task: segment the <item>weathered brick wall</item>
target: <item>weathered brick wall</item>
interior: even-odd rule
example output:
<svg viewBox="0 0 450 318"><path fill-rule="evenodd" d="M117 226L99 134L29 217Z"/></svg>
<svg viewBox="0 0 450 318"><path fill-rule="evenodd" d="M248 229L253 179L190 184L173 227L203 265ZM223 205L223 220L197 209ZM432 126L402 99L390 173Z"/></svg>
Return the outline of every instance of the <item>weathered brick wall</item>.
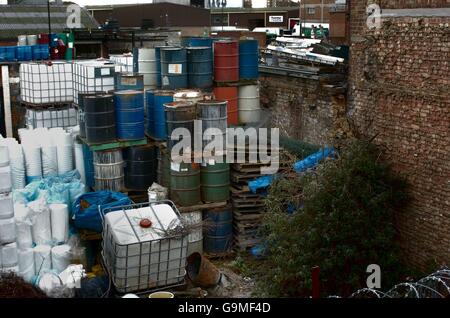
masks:
<svg viewBox="0 0 450 318"><path fill-rule="evenodd" d="M320 145L328 145L332 144L335 138L341 138L347 131L346 121L341 121L345 116L345 95L340 92L327 89L317 80L274 75L260 75L261 89L260 88L262 106L270 110L272 127L276 127L280 129L280 133L289 137L313 144Z"/></svg>
<svg viewBox="0 0 450 318"><path fill-rule="evenodd" d="M405 258L409 263L423 269L432 264L450 264L450 75L450 39L449 18L439 17L429 18L407 17L384 19L381 30L366 30L364 13L366 1L352 1L351 22L352 33L348 101L348 109L349 119L360 134L371 137L376 135L375 142L386 147L386 159L392 163L395 170L406 177L410 181L412 198L410 204L399 212L397 223ZM423 1L403 1L407 8L425 6ZM426 1L430 7L439 6L439 1Z"/></svg>

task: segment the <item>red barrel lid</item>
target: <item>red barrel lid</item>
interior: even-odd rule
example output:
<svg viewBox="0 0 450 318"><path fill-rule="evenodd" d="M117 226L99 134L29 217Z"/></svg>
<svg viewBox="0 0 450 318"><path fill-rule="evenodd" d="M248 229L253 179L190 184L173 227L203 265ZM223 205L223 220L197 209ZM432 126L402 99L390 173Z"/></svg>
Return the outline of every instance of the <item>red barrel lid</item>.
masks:
<svg viewBox="0 0 450 318"><path fill-rule="evenodd" d="M151 220L147 218L143 218L139 223L139 225L143 228L149 228L153 225L152 224Z"/></svg>

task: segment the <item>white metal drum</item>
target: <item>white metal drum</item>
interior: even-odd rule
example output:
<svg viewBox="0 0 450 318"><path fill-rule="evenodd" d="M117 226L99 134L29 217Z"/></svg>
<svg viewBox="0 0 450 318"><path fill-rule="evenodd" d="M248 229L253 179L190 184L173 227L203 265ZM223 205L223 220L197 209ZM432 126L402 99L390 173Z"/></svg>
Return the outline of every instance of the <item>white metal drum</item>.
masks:
<svg viewBox="0 0 450 318"><path fill-rule="evenodd" d="M146 89L157 88L157 68L155 50L154 48L139 48L137 51L138 56L137 57L137 68L138 72L144 76L144 86Z"/></svg>
<svg viewBox="0 0 450 318"><path fill-rule="evenodd" d="M239 115L239 121L243 124L260 122L261 116L259 85L246 85L239 87L239 101L238 105Z"/></svg>

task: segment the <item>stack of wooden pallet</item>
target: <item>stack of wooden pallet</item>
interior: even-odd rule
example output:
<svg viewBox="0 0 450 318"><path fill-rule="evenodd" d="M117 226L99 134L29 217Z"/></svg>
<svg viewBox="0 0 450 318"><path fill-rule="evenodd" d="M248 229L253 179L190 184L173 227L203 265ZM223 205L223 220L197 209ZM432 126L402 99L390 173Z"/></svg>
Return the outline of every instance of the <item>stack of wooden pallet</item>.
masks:
<svg viewBox="0 0 450 318"><path fill-rule="evenodd" d="M230 170L231 192L231 199L233 207L234 248L238 251L244 251L259 243L258 232L264 210L264 206L263 197L259 194L255 194L250 191L247 183L261 176L261 167L266 165L257 160L257 162L250 160L251 152L248 148L244 149L235 148L235 153L245 154L245 163L233 163Z"/></svg>
<svg viewBox="0 0 450 318"><path fill-rule="evenodd" d="M230 186L233 209L234 245L236 251L245 251L259 243L258 231L262 221L263 215L265 209L264 204L264 198L262 194L251 192L248 186L248 182L256 179L262 176L261 168L270 165L259 162L255 162L249 161L249 149L245 150L246 163L235 163L231 165L230 176L231 186ZM288 170L295 158L291 155L282 149L277 149L278 157L272 156L272 163L277 160L279 164L279 169L277 172ZM239 153L240 149L235 149L235 152ZM268 151L270 155L270 149Z"/></svg>

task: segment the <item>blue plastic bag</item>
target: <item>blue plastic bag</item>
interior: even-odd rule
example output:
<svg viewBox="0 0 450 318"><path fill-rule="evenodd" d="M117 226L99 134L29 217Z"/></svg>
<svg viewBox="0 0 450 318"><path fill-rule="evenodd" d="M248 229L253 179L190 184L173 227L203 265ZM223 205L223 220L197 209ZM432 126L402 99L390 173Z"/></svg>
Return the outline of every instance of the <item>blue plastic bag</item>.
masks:
<svg viewBox="0 0 450 318"><path fill-rule="evenodd" d="M71 216L75 226L78 229L85 229L94 231L99 233L102 232L102 221L99 212L99 205L101 209L132 204L131 200L127 195L118 192L104 191L95 192L85 193L78 198L73 205ZM86 201L89 205L89 207L83 210L81 206L81 201Z"/></svg>

